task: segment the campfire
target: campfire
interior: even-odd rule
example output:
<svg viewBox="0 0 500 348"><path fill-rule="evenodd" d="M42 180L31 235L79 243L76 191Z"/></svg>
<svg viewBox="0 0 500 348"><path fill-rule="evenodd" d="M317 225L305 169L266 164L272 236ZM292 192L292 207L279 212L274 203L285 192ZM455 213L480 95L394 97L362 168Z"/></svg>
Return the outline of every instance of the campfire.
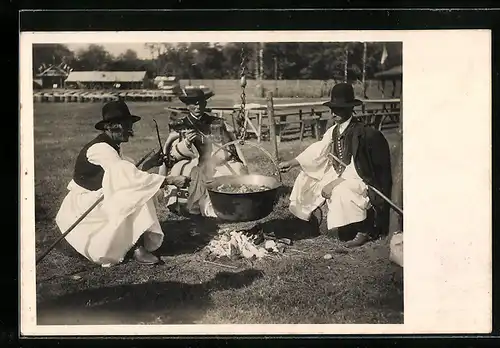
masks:
<svg viewBox="0 0 500 348"><path fill-rule="evenodd" d="M209 255L219 258L225 257L233 259L235 258L260 259L272 254L285 252L286 247L291 245L291 240L285 238L277 239L272 234L266 235L260 230L256 232L251 230L236 230L230 229L221 230L218 235L205 248L205 252Z"/></svg>

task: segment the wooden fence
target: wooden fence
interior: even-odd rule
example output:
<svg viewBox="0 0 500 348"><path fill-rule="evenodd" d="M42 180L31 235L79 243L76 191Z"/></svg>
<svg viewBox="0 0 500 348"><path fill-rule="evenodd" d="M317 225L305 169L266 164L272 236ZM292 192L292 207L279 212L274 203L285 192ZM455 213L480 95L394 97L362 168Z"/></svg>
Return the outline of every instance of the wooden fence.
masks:
<svg viewBox="0 0 500 348"><path fill-rule="evenodd" d="M58 90L35 90L33 96L35 102L78 102L112 100L119 98L129 101L148 101L171 100L175 97L172 91L152 89L113 91L99 90L81 90L62 89ZM247 96L263 97L266 91L272 91L275 97L283 97L320 98L327 97L335 81L331 80L261 80L249 80L246 89ZM206 86L215 92L217 96L239 96L241 93L240 80L181 80L180 85ZM398 87L391 87L389 83L384 89L380 81L366 81L366 97L370 99L399 98L400 88L400 81ZM360 98L364 97L362 84L357 82L353 84L356 95ZM394 88L395 96L391 95Z"/></svg>
<svg viewBox="0 0 500 348"><path fill-rule="evenodd" d="M317 140L321 139L328 126L331 119L330 109L322 105L322 101L305 103L274 104L274 126L278 144L284 135L293 130L298 130L300 142L302 141L305 135L309 134ZM380 130L399 126L401 108L399 99L382 99L378 100L363 100L364 104L354 109L354 117L359 119L366 124L374 127ZM244 119L245 117L244 125L246 128L247 136L255 136L259 142L269 137L270 131L266 105L256 104L247 104L245 110ZM240 105L234 105L233 107L219 108L212 108L211 111L231 122L240 109ZM185 112L185 108L177 108L167 107L166 110L170 112Z"/></svg>
<svg viewBox="0 0 500 348"><path fill-rule="evenodd" d="M92 91L70 90L62 90L60 91L49 91L35 92L33 95L34 102L103 102L115 100L136 101L172 101L175 96L170 91L156 90L119 91Z"/></svg>

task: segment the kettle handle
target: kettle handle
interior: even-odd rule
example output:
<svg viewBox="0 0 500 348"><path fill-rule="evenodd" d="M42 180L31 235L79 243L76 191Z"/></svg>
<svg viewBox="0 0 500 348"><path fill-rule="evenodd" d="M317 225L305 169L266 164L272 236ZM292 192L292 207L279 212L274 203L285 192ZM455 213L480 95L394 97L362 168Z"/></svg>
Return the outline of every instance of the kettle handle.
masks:
<svg viewBox="0 0 500 348"><path fill-rule="evenodd" d="M236 144L247 144L255 148L257 148L261 150L270 159L275 167L276 171L276 173L278 173L279 180L282 185L282 179L281 172L280 170L277 162L269 152L264 148L256 143L245 141L239 139L227 143L223 145L217 145L219 148L212 154L212 158L213 157L220 151L226 147Z"/></svg>

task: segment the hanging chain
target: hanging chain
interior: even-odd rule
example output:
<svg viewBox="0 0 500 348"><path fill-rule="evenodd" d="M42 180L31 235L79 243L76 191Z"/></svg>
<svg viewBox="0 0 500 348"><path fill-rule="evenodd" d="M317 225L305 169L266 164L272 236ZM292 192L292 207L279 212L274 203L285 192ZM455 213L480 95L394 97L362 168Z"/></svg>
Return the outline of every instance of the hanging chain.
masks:
<svg viewBox="0 0 500 348"><path fill-rule="evenodd" d="M243 46L241 50L240 61L240 66L241 70L240 77L240 85L242 90L241 95L241 102L240 107L237 118L237 123L240 129L239 132L240 133L239 138L242 141L244 141L246 136L246 130L245 118L246 98L245 89L247 84L246 77L246 59L244 47Z"/></svg>

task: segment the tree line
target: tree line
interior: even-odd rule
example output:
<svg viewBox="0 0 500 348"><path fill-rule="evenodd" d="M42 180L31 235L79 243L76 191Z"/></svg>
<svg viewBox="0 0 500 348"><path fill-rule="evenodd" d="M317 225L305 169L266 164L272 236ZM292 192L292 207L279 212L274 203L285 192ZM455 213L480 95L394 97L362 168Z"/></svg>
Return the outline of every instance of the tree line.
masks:
<svg viewBox="0 0 500 348"><path fill-rule="evenodd" d="M317 79L324 80L344 78L347 58L347 77L351 80L361 80L364 74L366 79L372 78L375 73L402 64L402 44L391 42L370 42L365 44L360 42L276 43L243 43L235 42L223 44L217 43L194 42L173 44L169 43L144 43L154 58L141 60L133 49L116 56L111 54L102 45L91 44L86 48L74 52L63 44L37 44L33 46L33 69L36 74L52 64L60 64L69 70L80 71L146 71L150 78L160 75L174 75L181 79L231 79L240 78L243 67L248 78L256 78L260 76L264 79Z"/></svg>

